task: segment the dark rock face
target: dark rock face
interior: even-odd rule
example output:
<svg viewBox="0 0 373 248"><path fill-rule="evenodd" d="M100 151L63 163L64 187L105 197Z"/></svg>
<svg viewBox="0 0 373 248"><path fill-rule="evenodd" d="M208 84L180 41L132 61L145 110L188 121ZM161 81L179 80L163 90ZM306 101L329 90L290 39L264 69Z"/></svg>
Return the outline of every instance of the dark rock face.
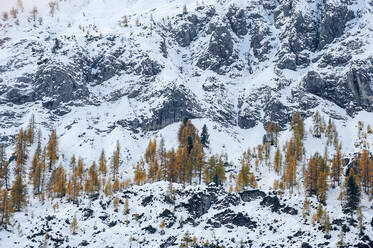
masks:
<svg viewBox="0 0 373 248"><path fill-rule="evenodd" d="M146 58L140 62L135 69L135 72L139 75L143 75L147 77L152 77L160 73L161 71L162 66L155 61L154 61L149 58Z"/></svg>
<svg viewBox="0 0 373 248"><path fill-rule="evenodd" d="M279 126L281 130L285 129L291 118L293 110L286 106L278 100L278 93L275 92L278 90L267 87L262 87L253 91L250 95L246 96L242 96L239 100L238 105L239 110L238 115L238 126L245 129L254 127L257 123L262 122L266 126L268 122L275 120Z"/></svg>
<svg viewBox="0 0 373 248"><path fill-rule="evenodd" d="M272 46L269 39L270 35L270 30L268 26L263 19L263 17L261 16L256 15L252 15L251 18L252 19L250 33L251 37L251 41L250 44L253 50L253 55L261 62L262 62L269 58L265 55L268 55L272 48Z"/></svg>
<svg viewBox="0 0 373 248"><path fill-rule="evenodd" d="M310 16L305 16L301 13L297 13L294 18L294 22L292 23L292 27L294 31L291 35L289 40L289 44L291 49L293 53L297 54L306 49L313 51L317 50L318 44L318 25L317 20L315 20Z"/></svg>
<svg viewBox="0 0 373 248"><path fill-rule="evenodd" d="M280 4L274 12L275 26L284 30L280 38L283 42L280 49L276 55L277 67L282 70L285 69L296 70L298 66L306 66L310 63L308 53L305 51L315 51L319 42L319 20L316 18L317 14L313 12L308 12L306 9L305 12L296 11L297 5L300 4L304 4L307 6L301 6L302 8L306 8L312 9L312 2L308 3L301 3L290 1L280 1Z"/></svg>
<svg viewBox="0 0 373 248"><path fill-rule="evenodd" d="M29 95L26 93L22 92L22 90L18 88L10 88L6 93L6 97L9 101L10 102L19 105L24 104L24 103L33 101L33 97Z"/></svg>
<svg viewBox="0 0 373 248"><path fill-rule="evenodd" d="M304 50L315 51L317 47L319 42L318 31L318 26L316 20L313 20L312 17L304 16L300 13L295 16L292 28L295 31L291 33L289 40L289 47L291 52L295 54L295 64L298 66L302 65L307 66L310 62L306 53L302 53Z"/></svg>
<svg viewBox="0 0 373 248"><path fill-rule="evenodd" d="M209 69L215 72L221 73L221 67L229 65L233 62L231 57L233 52L233 42L232 37L226 26L211 23L209 28L212 32L210 38L207 49L205 51L198 60L197 65L200 68L204 70Z"/></svg>
<svg viewBox="0 0 373 248"><path fill-rule="evenodd" d="M67 64L51 59L44 59L37 62L38 68L34 74L24 74L16 80L18 83L11 87L4 88L0 86L0 94L6 97L7 101L20 105L28 102L41 101L43 107L58 115L63 115L69 112L69 106L79 106L92 104L96 104L90 91L90 87L99 85L117 75L125 73L130 74L137 75L146 80L154 77L160 73L162 69L162 65L155 61L149 58L148 54L142 54L142 60L135 63L130 59L123 62L120 57L125 53L126 49L117 49L113 51L105 51L95 58L88 58L87 53L84 49L74 47L73 55L69 58L70 62ZM59 53L53 56L61 56Z"/></svg>
<svg viewBox="0 0 373 248"><path fill-rule="evenodd" d="M153 116L151 119L147 119L140 125L146 130L157 130L176 122L181 121L185 118L192 119L198 117L199 104L197 102L190 93L186 91L183 88L176 87L172 88L167 88L159 94L166 99L161 106L153 109Z"/></svg>
<svg viewBox="0 0 373 248"><path fill-rule="evenodd" d="M373 96L373 92L370 86L370 82L373 75L373 66L372 61L368 61L368 63L360 61L356 61L350 70L345 74L344 78L337 78L332 75L321 75L314 71L309 71L304 80L304 86L306 91L329 100L341 107L346 109L349 114L352 114L361 109L364 109L368 111L372 111Z"/></svg>
<svg viewBox="0 0 373 248"><path fill-rule="evenodd" d="M160 44L160 49L163 57L166 58L168 57L168 52L166 43L165 39L163 39Z"/></svg>
<svg viewBox="0 0 373 248"><path fill-rule="evenodd" d="M236 225L237 226L244 226L250 228L254 228L256 227L256 223L255 221L251 221L249 217L242 214L243 213L237 213L232 219L232 224Z"/></svg>
<svg viewBox="0 0 373 248"><path fill-rule="evenodd" d="M227 14L226 15L228 19L230 26L233 32L238 36L245 36L248 32L248 23L247 25L245 10L243 9L238 9L237 7L233 6L232 5L229 9Z"/></svg>
<svg viewBox="0 0 373 248"><path fill-rule="evenodd" d="M296 55L292 53L290 49L287 47L285 47L281 50L280 50L276 57L278 57L277 66L278 68L282 70L285 69L293 70L295 71L297 67L296 62Z"/></svg>
<svg viewBox="0 0 373 248"><path fill-rule="evenodd" d="M55 109L59 107L61 103L66 103L75 100L79 100L83 102L86 102L90 94L86 84L82 81L81 75L80 75L75 71L74 67L70 68L66 66L54 64L50 64L52 65L41 66L35 75L35 80L33 84L35 88L33 95L33 99L38 100L43 100L43 106L48 109Z"/></svg>
<svg viewBox="0 0 373 248"><path fill-rule="evenodd" d="M326 90L327 83L324 81L318 73L314 71L311 71L307 73L307 75L304 80L305 81L304 85L307 91L316 95L321 95L323 90Z"/></svg>
<svg viewBox="0 0 373 248"><path fill-rule="evenodd" d="M238 126L242 128L247 129L255 127L258 123L257 119L252 116L255 116L257 114L255 110L255 112L245 112L244 116L243 114L242 116L242 111L238 117Z"/></svg>
<svg viewBox="0 0 373 248"><path fill-rule="evenodd" d="M89 99L90 93L84 79L84 74L76 67L79 65L70 65L68 66L51 61L46 64L42 64L38 69L34 75L25 74L19 79L23 87L13 87L7 92L6 96L9 101L15 104L22 104L29 102L41 100L45 108L52 110L58 110L61 106L63 104L75 102L80 102L80 104L88 104L90 103ZM33 90L24 90L22 89L31 86Z"/></svg>
<svg viewBox="0 0 373 248"><path fill-rule="evenodd" d="M353 68L347 73L346 77L347 85L353 94L353 98L357 105L362 107L367 110L371 111L371 106L373 102L373 93L370 84L372 80L373 72L373 66L367 69L361 68L358 64L358 67Z"/></svg>
<svg viewBox="0 0 373 248"><path fill-rule="evenodd" d="M347 8L349 1L340 1L337 6L335 2L331 3L327 1L324 8L324 14L321 26L320 41L319 48L323 48L327 44L331 43L334 39L340 37L343 33L345 29L346 23L355 17L353 12Z"/></svg>
<svg viewBox="0 0 373 248"><path fill-rule="evenodd" d="M96 59L95 59L87 65L90 68L88 73L86 75L86 81L91 83L95 85L96 84L100 84L116 75L120 74L124 67L123 64L118 61L116 57L112 54L102 54L104 55L100 56ZM123 52L122 50L121 53Z"/></svg>
<svg viewBox="0 0 373 248"><path fill-rule="evenodd" d="M286 129L287 125L290 121L291 120L292 112L289 107L286 106L276 99L271 99L273 100L268 101L265 106L264 109L264 116L262 120L262 123L266 126L271 121L275 120L277 123L280 129L282 130Z"/></svg>
<svg viewBox="0 0 373 248"><path fill-rule="evenodd" d="M243 97L239 98L238 103L238 108L239 108L237 121L237 125L242 128L246 129L254 127L258 122L260 118L260 112L250 103L254 103L256 99L255 95L251 95L246 98Z"/></svg>
<svg viewBox="0 0 373 248"><path fill-rule="evenodd" d="M348 7L349 1L333 2L326 1L322 4L317 4L313 11L314 2L304 3L299 3L291 1L282 1L279 7L275 10L274 14L275 24L277 28L287 25L285 33L281 37L284 41L288 36L288 44L284 43L277 55L277 65L279 69L285 69L296 70L297 66L307 66L310 64L309 53L324 48L324 46L334 41L334 39L340 37L344 32L347 22L354 18L354 13ZM304 12L296 11L297 4L305 4L310 6L302 6L302 8L309 8L309 11L305 10ZM289 19L289 22L284 21Z"/></svg>
<svg viewBox="0 0 373 248"><path fill-rule="evenodd" d="M332 67L341 66L346 66L347 64L352 58L351 54L347 53L342 55L338 55L330 53L325 53L321 59L321 63L320 63L319 67L324 68L328 66L334 66Z"/></svg>
<svg viewBox="0 0 373 248"><path fill-rule="evenodd" d="M217 201L216 204L217 205L213 207L216 209L222 209L227 208L231 206L235 206L239 205L241 201L239 197L238 196L233 194L230 194L228 195L222 199Z"/></svg>
<svg viewBox="0 0 373 248"><path fill-rule="evenodd" d="M279 199L275 194L274 196L268 195L269 196L265 196L260 203L261 206L266 207L270 207L271 211L279 213L280 211L283 213L285 213L291 215L296 215L298 214L298 210L292 207L288 206L284 205L286 204L281 204Z"/></svg>
<svg viewBox="0 0 373 248"><path fill-rule="evenodd" d="M175 39L181 47L186 47L190 45L197 35L197 31L195 26L196 25L190 22L185 22L178 26L176 30L172 31L174 32Z"/></svg>

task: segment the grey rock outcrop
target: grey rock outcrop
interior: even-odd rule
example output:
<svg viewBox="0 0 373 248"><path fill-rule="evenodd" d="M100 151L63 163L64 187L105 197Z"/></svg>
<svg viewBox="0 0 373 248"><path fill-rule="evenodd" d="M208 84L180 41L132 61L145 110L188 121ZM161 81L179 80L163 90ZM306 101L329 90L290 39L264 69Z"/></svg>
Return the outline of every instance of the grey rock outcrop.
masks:
<svg viewBox="0 0 373 248"><path fill-rule="evenodd" d="M144 58L135 68L135 72L139 75L143 75L149 77L155 76L161 72L162 66L155 61L150 59L151 58Z"/></svg>
<svg viewBox="0 0 373 248"><path fill-rule="evenodd" d="M239 193L239 194L242 200L242 201L247 202L253 201L254 200L261 199L266 196L266 193L262 191L258 190L246 190Z"/></svg>
<svg viewBox="0 0 373 248"><path fill-rule="evenodd" d="M319 48L323 48L327 44L331 43L334 39L340 37L344 32L347 22L351 20L355 17L354 12L348 8L348 4L353 2L348 0L346 1L341 1L337 2L333 1L326 1L324 8L323 16L321 25L320 40Z"/></svg>
<svg viewBox="0 0 373 248"><path fill-rule="evenodd" d="M173 123L184 120L186 118L191 119L196 118L200 116L200 106L197 101L192 94L184 88L176 86L172 86L157 93L158 97L166 99L156 107L152 109L153 116L150 118L143 118L143 121L141 125L143 129L148 130L157 130L165 127Z"/></svg>
<svg viewBox="0 0 373 248"><path fill-rule="evenodd" d="M222 67L227 66L233 63L233 61L231 57L233 53L233 42L232 37L226 26L218 24L213 24L211 23L209 28L211 32L210 38L207 47L204 52L200 56L196 65L200 68L204 70L209 69L215 72L222 73Z"/></svg>
<svg viewBox="0 0 373 248"><path fill-rule="evenodd" d="M372 111L373 93L370 84L373 74L373 68L372 59L367 61L357 61L352 64L347 73L344 74L342 78L337 78L331 74L321 74L315 71L309 71L304 79L304 86L306 91L308 92L329 100L341 107L346 109L348 113L352 115L357 111L363 109L368 111Z"/></svg>
<svg viewBox="0 0 373 248"><path fill-rule="evenodd" d="M63 103L67 103L73 100L78 100L82 103L87 103L90 94L87 86L82 78L82 75L77 72L74 67L70 67L65 65L51 64L41 66L35 75L33 84L34 88L33 99L43 101L43 106L48 109L55 109L59 107Z"/></svg>
<svg viewBox="0 0 373 248"><path fill-rule="evenodd" d="M210 208L215 201L217 200L217 196L211 193L207 194L199 193L198 194L194 194L183 207L185 207L194 218L198 218L207 213Z"/></svg>
<svg viewBox="0 0 373 248"><path fill-rule="evenodd" d="M263 16L259 15L255 13L250 15L251 24L250 25L250 32L251 38L250 45L253 50L253 55L261 62L262 62L268 59L268 55L273 47L272 48L271 41L271 34L270 29Z"/></svg>
<svg viewBox="0 0 373 248"><path fill-rule="evenodd" d="M174 32L175 39L181 47L186 47L190 45L193 40L197 35L197 31L195 26L196 25L190 22L183 22L182 24L178 26L176 30L172 31Z"/></svg>
<svg viewBox="0 0 373 248"><path fill-rule="evenodd" d="M88 72L86 77L86 81L89 82L94 85L100 84L116 75L119 75L124 68L124 64L117 60L117 57L112 54L103 54L94 59L91 63L91 61L87 65L89 68L89 72Z"/></svg>
<svg viewBox="0 0 373 248"><path fill-rule="evenodd" d="M233 32L238 36L245 36L248 32L248 25L246 19L246 14L244 9L240 9L234 6L231 6L229 9L227 14L226 15L228 19L230 26Z"/></svg>
<svg viewBox="0 0 373 248"><path fill-rule="evenodd" d="M226 209L226 210L215 215L214 215L213 219L219 223L221 225L234 224L232 225L239 226L243 226L248 228L251 229L255 228L258 224L256 222L251 220L248 216L244 215L241 213L235 213L231 210L230 209Z"/></svg>
<svg viewBox="0 0 373 248"><path fill-rule="evenodd" d="M310 1L304 6L297 6L305 2L283 1L277 8L274 13L275 24L277 28L284 28L284 32L280 38L285 41L278 53L278 68L285 69L296 70L297 66L308 66L310 63L310 52L314 52L323 48L344 33L347 23L355 17L354 12L349 7L349 1L342 1L337 3L333 1ZM289 42L286 44L286 39ZM302 9L305 11L298 11Z"/></svg>

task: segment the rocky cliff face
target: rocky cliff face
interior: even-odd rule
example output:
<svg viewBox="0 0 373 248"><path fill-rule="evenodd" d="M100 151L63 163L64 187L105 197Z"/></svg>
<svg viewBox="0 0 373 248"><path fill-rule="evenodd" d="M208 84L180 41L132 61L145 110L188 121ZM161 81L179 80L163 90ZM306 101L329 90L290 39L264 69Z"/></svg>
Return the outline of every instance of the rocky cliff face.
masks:
<svg viewBox="0 0 373 248"><path fill-rule="evenodd" d="M116 104L124 101L128 103L122 113L122 117L112 122L131 130L158 130L185 118L207 117L225 126L236 126L246 129L275 119L284 129L294 111L300 111L308 117L319 104L328 103L330 114L334 105L345 109L348 115L353 116L361 110L372 111L372 85L373 60L371 52L372 30L369 26L372 15L372 5L366 1L354 0L335 1L329 0L271 0L242 2L217 0L212 4L206 4L191 8L185 13L180 13L148 21L140 20L138 25L103 34L94 23L79 28L81 33L67 32L74 27L67 25L65 32L54 32L49 24L37 25L25 24L25 28L17 31L15 25L8 21L2 23L0 46L3 52L0 68L0 103L1 129L6 130L20 121L30 106L41 106L41 113L53 120L64 118L77 108L87 106L95 106L98 111L107 103Z"/></svg>

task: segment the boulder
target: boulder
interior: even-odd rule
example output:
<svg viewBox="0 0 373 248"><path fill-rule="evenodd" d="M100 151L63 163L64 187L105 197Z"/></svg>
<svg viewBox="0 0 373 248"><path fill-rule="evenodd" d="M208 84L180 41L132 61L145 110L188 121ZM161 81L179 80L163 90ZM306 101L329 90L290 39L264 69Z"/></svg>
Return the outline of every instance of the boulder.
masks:
<svg viewBox="0 0 373 248"><path fill-rule="evenodd" d="M148 232L150 234L154 234L156 232L156 228L155 228L150 225L141 229L144 230Z"/></svg>
<svg viewBox="0 0 373 248"><path fill-rule="evenodd" d="M187 203L183 203L182 205L195 219L200 217L208 212L213 203L217 200L217 196L214 194L207 194L200 192L195 194L194 194L188 199Z"/></svg>
<svg viewBox="0 0 373 248"><path fill-rule="evenodd" d="M170 210L166 209L158 216L158 218L162 218L165 222L166 226L166 228L169 228L173 226L176 221L176 217Z"/></svg>
<svg viewBox="0 0 373 248"><path fill-rule="evenodd" d="M298 214L298 210L292 207L287 206L283 208L280 210L284 213L292 215L296 215Z"/></svg>
<svg viewBox="0 0 373 248"><path fill-rule="evenodd" d="M141 205L145 207L150 203L153 201L153 195L151 195L146 197L142 200Z"/></svg>
<svg viewBox="0 0 373 248"><path fill-rule="evenodd" d="M246 190L239 193L240 197L241 197L242 201L247 202L249 202L255 200L264 198L267 195L264 192L256 189L257 190Z"/></svg>
<svg viewBox="0 0 373 248"><path fill-rule="evenodd" d="M93 210L88 208L84 208L83 211L83 217L82 215L83 220L86 220L93 217L93 212L94 212Z"/></svg>
<svg viewBox="0 0 373 248"><path fill-rule="evenodd" d="M223 225L230 224L232 224L236 226L243 226L251 229L256 227L257 223L256 222L251 220L248 216L241 213L236 213L229 209L226 209L226 210L215 215L213 217L214 220Z"/></svg>
<svg viewBox="0 0 373 248"><path fill-rule="evenodd" d="M175 246L177 245L176 240L177 242L177 238L174 236L169 236L165 242L161 244L160 243L160 248L166 248L170 247Z"/></svg>
<svg viewBox="0 0 373 248"><path fill-rule="evenodd" d="M216 209L222 209L227 208L231 206L237 206L241 201L239 197L235 194L228 194L228 195L224 197L220 200L217 201L215 206L213 207Z"/></svg>
<svg viewBox="0 0 373 248"><path fill-rule="evenodd" d="M277 196L265 196L261 202L260 203L261 206L270 207L272 212L278 212L280 208L281 207L280 202Z"/></svg>

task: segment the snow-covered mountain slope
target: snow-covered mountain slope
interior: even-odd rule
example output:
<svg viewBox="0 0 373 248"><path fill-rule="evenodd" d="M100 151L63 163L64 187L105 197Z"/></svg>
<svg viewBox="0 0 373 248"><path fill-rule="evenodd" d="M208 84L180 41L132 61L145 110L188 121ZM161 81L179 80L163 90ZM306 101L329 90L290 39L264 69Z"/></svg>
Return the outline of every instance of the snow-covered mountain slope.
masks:
<svg viewBox="0 0 373 248"><path fill-rule="evenodd" d="M27 125L31 115L35 114L37 125L42 128L44 145L50 130L56 129L58 137L59 162L66 168L72 155L82 156L87 164L98 159L101 150L112 152L118 139L121 145L121 179L132 178L134 165L143 154L150 139L155 136L165 138L167 149L178 146L176 134L182 120L189 117L200 132L205 123L210 133L210 154L227 153L231 172L238 173L242 152L261 144L266 126L270 121L278 123L281 129L279 142L281 149L293 134L288 128L292 116L297 110L305 117L306 131L312 127L311 115L318 110L327 121L329 117L335 121L344 153L348 157L362 148L361 140L357 140L358 120L372 125L373 81L373 4L366 0L201 0L197 1L177 0L75 0L57 1L52 5L50 0L24 1L22 9L15 0L1 0L0 12L5 11L10 15L0 17L0 142L10 146L18 129ZM181 185L173 185L177 190L175 203L164 202L168 185L163 182L131 188L115 195L122 200L117 213L111 204L114 197L99 196L96 200L85 197L78 207L63 200L48 200L41 206L38 200L31 198L26 217L24 212L14 214L14 219L19 223L26 223L21 232L0 232L0 243L10 247L39 246L48 232L50 245L104 247L117 247L132 240L132 247L168 246L179 245L187 229L201 241L218 242L226 247L238 247L243 239L243 247L277 246L290 247L308 246L335 247L340 229L346 229L349 220L342 212L338 196L341 188L329 189L326 210L333 218L331 237L325 237L322 231L311 225L302 223L300 211L304 200L302 185L293 194L280 196L280 209L270 210L274 200L273 181L281 178L262 164L256 174L260 190L258 199L249 199L237 193L227 193L232 181L224 185L224 189L193 185L186 189ZM318 139L308 134L304 141L305 150L304 163L315 151L323 155L326 144L325 137ZM373 216L370 200L364 195L362 202L368 237L373 231L369 223ZM199 193L218 198L208 200L205 207L188 207L187 201ZM353 225L345 238L350 244L369 243L368 239L360 240L357 227ZM77 235L66 235L73 214L77 215L81 232ZM125 195L129 197L131 222L127 227L122 209ZM174 225L166 229L163 235L159 226L163 218L176 220ZM373 135L368 134L366 148L372 150ZM147 207L140 204L150 194L154 198ZM9 13L12 6L18 9L16 18ZM184 228L178 228L181 216L185 222ZM208 211L202 215L194 217L195 211ZM243 227L242 223L252 222L258 225ZM136 213L143 217L138 221L134 220ZM329 147L329 156L335 152L333 147ZM58 202L58 210L50 209ZM167 216L159 217L168 208ZM311 207L318 208L315 200ZM298 211L294 216L291 207ZM8 156L13 151L7 147Z"/></svg>

